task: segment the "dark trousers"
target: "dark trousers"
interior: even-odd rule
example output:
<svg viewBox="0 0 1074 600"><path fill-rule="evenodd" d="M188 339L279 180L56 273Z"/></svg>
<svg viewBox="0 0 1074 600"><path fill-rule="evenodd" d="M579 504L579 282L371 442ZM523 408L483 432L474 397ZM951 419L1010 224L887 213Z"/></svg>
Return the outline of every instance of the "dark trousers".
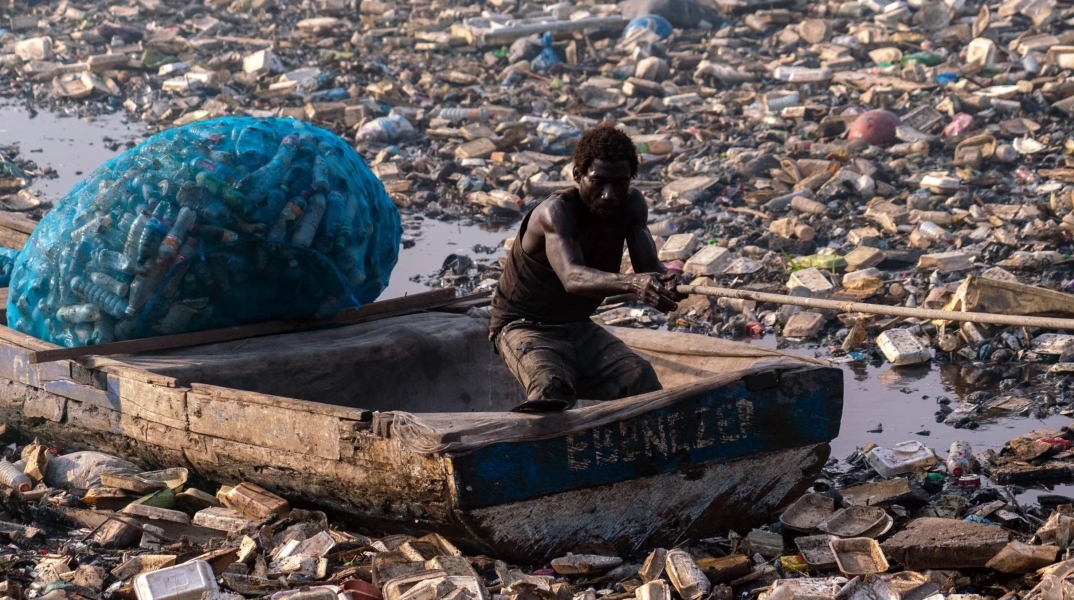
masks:
<svg viewBox="0 0 1074 600"><path fill-rule="evenodd" d="M575 399L612 400L663 389L652 365L629 349L624 343L595 323L588 322L553 325L536 324L524 321L514 321L505 326L495 338L496 347L508 367L525 388L529 400L552 399Z"/></svg>

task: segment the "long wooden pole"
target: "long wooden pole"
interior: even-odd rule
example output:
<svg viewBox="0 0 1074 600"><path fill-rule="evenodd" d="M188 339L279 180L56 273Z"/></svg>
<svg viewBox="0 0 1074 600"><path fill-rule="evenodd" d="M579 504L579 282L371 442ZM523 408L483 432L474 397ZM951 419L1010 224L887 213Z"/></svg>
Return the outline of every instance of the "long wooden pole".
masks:
<svg viewBox="0 0 1074 600"><path fill-rule="evenodd" d="M900 316L934 320L965 321L984 324L1037 327L1062 330L1074 330L1074 319L1056 318L940 310L810 298L726 288L688 285L681 285L676 288L681 294L693 294L799 306L811 308L829 309L844 312L857 312L890 316Z"/></svg>
<svg viewBox="0 0 1074 600"><path fill-rule="evenodd" d="M343 309L335 319L318 320L310 319L282 321L271 321L217 329L70 348L30 351L29 363L33 364L74 359L86 356L103 356L180 348L297 331L332 325L353 324L442 307L459 301L454 288L445 288L367 304L355 309Z"/></svg>

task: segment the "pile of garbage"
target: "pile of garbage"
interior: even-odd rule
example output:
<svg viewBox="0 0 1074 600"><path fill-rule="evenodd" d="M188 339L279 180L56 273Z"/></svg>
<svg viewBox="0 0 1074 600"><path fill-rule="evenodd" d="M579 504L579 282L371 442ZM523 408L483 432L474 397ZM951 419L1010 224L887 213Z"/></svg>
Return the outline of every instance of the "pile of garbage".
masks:
<svg viewBox="0 0 1074 600"><path fill-rule="evenodd" d="M139 600L273 598L299 600L623 600L729 600L733 598L863 600L921 600L927 598L1061 598L1074 581L1074 498L1040 494L1034 503L1019 502L1015 483L1074 473L1073 428L1035 431L1012 440L999 452L972 453L966 442L955 442L943 463L932 449L913 441L886 448L869 445L848 458L850 471L830 471L763 528L722 532L672 548L642 549L622 557L608 542L596 539L547 562L510 566L496 557L465 555L458 545L436 533L419 536L352 531L321 512L291 507L288 501L253 483L240 481L227 485L198 481L184 467L147 471L123 459L90 450L65 454L44 444L8 445L0 462L0 557L0 597L14 599L135 598Z"/></svg>
<svg viewBox="0 0 1074 600"><path fill-rule="evenodd" d="M386 286L397 258L401 230L397 211L360 157L337 137L312 125L292 120L227 117L168 130L102 165L73 188L39 224L13 267L8 298L8 322L12 328L67 347L216 328L276 318L332 317L342 308L373 301Z"/></svg>
<svg viewBox="0 0 1074 600"><path fill-rule="evenodd" d="M1052 0L794 3L789 0L633 1L617 5L498 1L486 6L321 0L304 4L243 0L182 7L158 0L141 0L130 5L102 7L56 2L3 11L0 39L0 93L87 115L121 111L163 130L225 115L280 116L307 120L340 135L364 154L404 217L408 244L426 217L513 228L524 211L553 191L572 185L570 152L584 129L606 118L615 120L636 142L642 161L636 185L650 199L651 231L661 239L663 260L697 277L737 287L913 306L944 307L968 274L1069 292L1074 175L1071 166L1074 48L1063 7ZM637 305L610 306L606 321L742 337L777 331L784 340L817 340L848 361L879 355L901 364L923 359L1022 362L1040 355L1037 330L1015 327L962 326L690 298L669 321ZM482 291L493 288L501 267L476 253L451 257L429 283Z"/></svg>

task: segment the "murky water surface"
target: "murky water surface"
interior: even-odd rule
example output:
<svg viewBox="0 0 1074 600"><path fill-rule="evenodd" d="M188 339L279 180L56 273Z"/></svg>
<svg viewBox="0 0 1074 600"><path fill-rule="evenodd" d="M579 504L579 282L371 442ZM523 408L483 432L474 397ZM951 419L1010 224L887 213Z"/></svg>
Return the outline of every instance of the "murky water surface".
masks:
<svg viewBox="0 0 1074 600"><path fill-rule="evenodd" d="M955 403L973 390L962 381L958 367L935 365L911 368L895 368L890 365L860 362L839 365L845 372L845 401L840 436L832 442L833 457L842 459L868 441L887 446L908 440L919 440L945 456L950 443L960 439L969 441L975 450L999 449L1007 439L1039 427L1059 428L1071 420L1055 414L1042 419L1031 414L1000 417L984 421L977 430L957 429L936 421L937 399L945 396ZM146 137L143 124L128 122L119 114L88 120L42 111L32 115L22 107L0 106L0 145L17 143L23 154L41 165L54 167L58 176L53 179L38 179L33 186L46 200L57 201L69 188L98 165ZM413 239L413 245L403 250L383 299L429 289L417 279L436 274L448 254L464 253L476 258L502 255L501 241L513 233L512 229L490 231L466 222L449 223L405 214L406 234ZM822 352L817 347L803 346L788 350L810 356ZM774 335L752 343L774 348L776 342ZM1074 486L1057 486L1054 491L1074 496ZM484 254L481 247L497 249L495 254ZM1029 489L1024 496L1031 498L1039 491Z"/></svg>

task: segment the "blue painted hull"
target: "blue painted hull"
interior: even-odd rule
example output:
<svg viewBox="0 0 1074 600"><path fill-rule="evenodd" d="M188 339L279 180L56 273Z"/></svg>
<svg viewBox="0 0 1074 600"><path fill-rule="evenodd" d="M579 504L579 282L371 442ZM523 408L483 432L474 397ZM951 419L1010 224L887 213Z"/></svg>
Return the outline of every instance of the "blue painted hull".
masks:
<svg viewBox="0 0 1074 600"><path fill-rule="evenodd" d="M654 542L671 543L688 537L724 534L731 528L739 530L770 521L770 513L810 486L828 457L828 442L838 435L842 409L843 385L841 369L816 367L783 372L778 385L756 390L742 380L692 396L659 410L569 436L531 442L495 444L463 454L451 455L455 507L472 528L481 529L480 522L495 512L500 518L513 512L526 513L526 505L543 504L565 510L585 502L584 497L616 488L628 501L631 512L638 512L639 491L658 481L664 493L648 494L640 513L648 513L652 521L667 521L669 511L682 513L669 519L675 525L660 533L644 525L611 541L625 552ZM681 499L675 488L690 487L690 482L709 478L715 472L723 472L722 479L738 478L736 488L709 495L699 492ZM513 548L510 539L484 544L498 555L534 554L533 542ZM618 519L616 503L609 501L605 513L587 517L612 523ZM490 541L502 536L503 523L488 527L478 536ZM568 544L553 544L539 552L548 556L571 549ZM530 515L532 520L555 520L563 515ZM565 535L568 542L582 543L578 535ZM577 497L564 506L556 497Z"/></svg>

